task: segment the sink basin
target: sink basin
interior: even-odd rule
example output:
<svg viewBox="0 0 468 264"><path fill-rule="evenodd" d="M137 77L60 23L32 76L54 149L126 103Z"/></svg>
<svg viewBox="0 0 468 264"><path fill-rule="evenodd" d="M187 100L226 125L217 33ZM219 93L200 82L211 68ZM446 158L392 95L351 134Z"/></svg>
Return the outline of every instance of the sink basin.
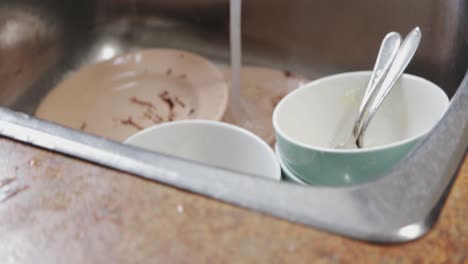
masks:
<svg viewBox="0 0 468 264"><path fill-rule="evenodd" d="M244 64L264 66L295 72L312 80L333 73L354 70L366 70L372 67L381 38L389 31L398 31L404 34L417 25L423 32L422 45L407 72L421 76L439 85L452 99L451 108L433 132L390 172L374 182L351 187L329 188L272 182L251 176L201 165L145 151L31 117L41 101L49 91L69 73L84 65L105 60L129 50L151 47L176 48L198 53L220 64L229 64L229 2L225 0L94 0L64 0L34 1L0 0L0 134L17 140L77 157L153 180L196 192L210 197L353 238L378 242L402 242L419 238L427 232L435 221L468 146L468 78L462 83L468 64L467 0L427 1L408 0L403 2L362 0L351 1L325 0L308 1L304 0L278 1L256 0L243 1L243 29ZM217 181L221 175L227 180Z"/></svg>

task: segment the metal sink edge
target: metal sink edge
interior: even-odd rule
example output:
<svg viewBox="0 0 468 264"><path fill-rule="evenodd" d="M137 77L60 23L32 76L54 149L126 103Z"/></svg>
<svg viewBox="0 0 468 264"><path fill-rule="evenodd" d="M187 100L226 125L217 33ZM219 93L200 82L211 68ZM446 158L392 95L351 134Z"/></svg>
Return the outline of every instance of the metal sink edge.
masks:
<svg viewBox="0 0 468 264"><path fill-rule="evenodd" d="M97 164L133 174L150 180L166 184L281 218L356 239L381 243L396 243L414 240L428 232L437 219L440 212L442 199L456 176L459 165L465 156L468 143L468 78L468 72L452 100L448 112L430 134L394 169L374 182L355 186L334 188L328 187L304 186L288 183L265 180L257 177L219 169L135 148L38 119L23 113L15 112L6 108L0 108L0 135L29 144L89 161Z"/></svg>

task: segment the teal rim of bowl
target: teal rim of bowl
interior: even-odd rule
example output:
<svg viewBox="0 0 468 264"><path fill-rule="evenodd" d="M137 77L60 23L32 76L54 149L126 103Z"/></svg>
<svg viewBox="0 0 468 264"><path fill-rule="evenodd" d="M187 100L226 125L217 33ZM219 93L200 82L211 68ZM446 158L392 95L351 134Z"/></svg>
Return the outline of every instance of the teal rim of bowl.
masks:
<svg viewBox="0 0 468 264"><path fill-rule="evenodd" d="M285 175L291 180L296 183L304 185L311 185L304 180L303 180L298 176L294 175L286 166L282 160L280 154L278 146L275 143L275 152L281 168Z"/></svg>

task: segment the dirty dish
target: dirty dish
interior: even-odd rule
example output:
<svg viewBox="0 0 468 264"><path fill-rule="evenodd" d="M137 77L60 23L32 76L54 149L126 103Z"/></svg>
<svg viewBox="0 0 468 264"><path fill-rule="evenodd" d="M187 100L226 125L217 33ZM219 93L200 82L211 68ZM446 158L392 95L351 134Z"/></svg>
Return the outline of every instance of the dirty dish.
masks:
<svg viewBox="0 0 468 264"><path fill-rule="evenodd" d="M272 149L261 138L246 130L236 126L221 122L201 120L187 120L185 121L177 121L154 126L144 130L128 138L124 143L150 150L155 151L221 168L232 170L263 177L274 180L281 180L281 168Z"/></svg>
<svg viewBox="0 0 468 264"><path fill-rule="evenodd" d="M346 185L366 182L377 178L403 158L417 142L435 126L447 110L449 103L448 97L441 88L429 81L413 75L404 74L394 87L370 124L366 134L366 141L367 147L363 149L337 149L335 140L337 131L347 133L351 131L359 109L359 105L371 72L351 72L326 77L312 82L286 96L278 105L273 114L273 122L276 133L278 149L285 167L309 184L330 185Z"/></svg>
<svg viewBox="0 0 468 264"><path fill-rule="evenodd" d="M41 103L36 112L36 116L51 121L70 127L115 140L120 141L139 131L156 124L177 120L192 119L221 120L227 107L228 99L228 87L221 72L208 60L190 52L170 49L146 49L127 53L106 61L86 66L69 75L51 91Z"/></svg>

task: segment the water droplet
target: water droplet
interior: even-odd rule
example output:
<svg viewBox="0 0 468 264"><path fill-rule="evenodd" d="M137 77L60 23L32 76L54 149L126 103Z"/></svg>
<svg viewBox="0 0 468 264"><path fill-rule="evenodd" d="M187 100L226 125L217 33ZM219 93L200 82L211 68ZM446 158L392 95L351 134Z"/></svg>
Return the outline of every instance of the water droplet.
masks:
<svg viewBox="0 0 468 264"><path fill-rule="evenodd" d="M178 205L177 207L177 211L179 214L183 214L184 212L184 207L182 205Z"/></svg>

